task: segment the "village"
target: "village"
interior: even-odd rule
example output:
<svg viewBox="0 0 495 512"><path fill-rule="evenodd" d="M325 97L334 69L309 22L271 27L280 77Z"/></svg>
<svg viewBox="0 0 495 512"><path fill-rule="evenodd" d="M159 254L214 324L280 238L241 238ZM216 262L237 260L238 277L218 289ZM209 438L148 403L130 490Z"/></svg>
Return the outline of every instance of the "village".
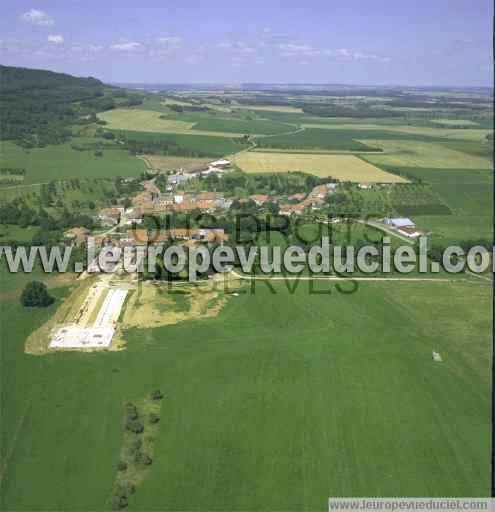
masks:
<svg viewBox="0 0 495 512"><path fill-rule="evenodd" d="M83 248L93 243L95 252L104 247L110 246L119 248L158 245L169 243L194 248L202 244L223 244L229 241L229 234L223 227L172 227L164 228L156 226L152 229L146 226L146 218L159 218L166 215L195 212L199 215L223 215L235 206L251 204L257 211L262 212L271 205L270 211L288 219L311 215L315 222L326 222L317 216L334 194L338 191L340 184L333 181L316 185L310 191L284 195L254 193L246 197L226 197L223 192L201 191L187 191L187 184L215 175L220 178L233 170L230 160L222 159L210 163L207 168L193 172L186 172L181 169L166 175L165 187L163 187L163 174L158 170L150 170L150 174L141 180L139 190L127 199L127 205L115 205L100 209L95 220L98 228L92 231L80 226L73 227L65 233L66 242L76 247ZM122 271L124 264L122 259L112 268L117 272L107 273L108 269L100 269L95 258L80 276L83 280L89 277L94 280L71 320L53 329L48 348L52 350L88 350L109 349L119 324L119 319L129 292L136 289L138 282L138 274L126 274ZM410 218L388 218L369 220L370 225L404 240L413 240L422 235ZM337 223L343 219L337 217L331 221ZM367 189L370 185L362 184L360 188Z"/></svg>
<svg viewBox="0 0 495 512"><path fill-rule="evenodd" d="M163 174L160 170L150 169L151 177L141 180L141 189L131 197L129 206L119 205L107 207L100 209L95 219L100 229L91 231L85 227L75 226L64 233L67 243L79 247L87 245L89 238L97 248L107 245L122 247L132 245L136 246L172 242L193 246L203 243L222 243L230 238L223 228L206 228L188 229L184 228L156 229L151 230L139 227L146 217L157 217L177 213L224 214L236 204L239 208L250 203L260 211L272 207L267 211L283 217L290 218L319 213L328 201L330 196L336 192L340 184L335 182L330 182L317 185L307 192L300 192L284 196L255 193L247 197L226 197L224 193L208 191L188 192L185 186L193 180L199 181L212 174L220 178L232 170L232 163L225 158L210 163L206 168L191 172L186 172L181 169L167 175L165 192L158 186L157 182ZM413 240L421 235L412 219L403 217L395 218L387 218L373 220L374 225L403 237ZM368 189L372 185L360 184L359 189Z"/></svg>

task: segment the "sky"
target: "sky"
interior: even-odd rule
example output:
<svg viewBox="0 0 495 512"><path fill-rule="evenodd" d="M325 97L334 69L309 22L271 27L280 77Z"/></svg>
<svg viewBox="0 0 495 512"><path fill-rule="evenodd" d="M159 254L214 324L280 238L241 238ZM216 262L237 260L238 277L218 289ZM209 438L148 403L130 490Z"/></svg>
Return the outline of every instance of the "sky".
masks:
<svg viewBox="0 0 495 512"><path fill-rule="evenodd" d="M248 1L224 0L195 1L185 0L100 0L72 1L3 0L0 22L0 63L7 65L54 70L81 76L93 76L107 82L148 83L331 83L365 85L455 86L493 86L492 28L493 6L492 0L298 0L252 0Z"/></svg>

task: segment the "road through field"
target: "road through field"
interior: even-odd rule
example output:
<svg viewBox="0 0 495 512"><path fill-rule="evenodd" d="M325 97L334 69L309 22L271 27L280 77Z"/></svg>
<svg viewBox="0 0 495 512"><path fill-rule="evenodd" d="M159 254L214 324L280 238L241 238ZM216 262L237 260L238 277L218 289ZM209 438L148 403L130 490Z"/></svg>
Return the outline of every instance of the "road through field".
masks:
<svg viewBox="0 0 495 512"><path fill-rule="evenodd" d="M326 281L399 281L422 282L435 282L450 283L459 281L459 279L440 278L414 277L350 277L328 276L280 276L267 277L259 276L251 276L237 273L235 270L231 270L232 275L242 280L265 280L284 281L288 280L292 281L296 280L307 281L321 280Z"/></svg>

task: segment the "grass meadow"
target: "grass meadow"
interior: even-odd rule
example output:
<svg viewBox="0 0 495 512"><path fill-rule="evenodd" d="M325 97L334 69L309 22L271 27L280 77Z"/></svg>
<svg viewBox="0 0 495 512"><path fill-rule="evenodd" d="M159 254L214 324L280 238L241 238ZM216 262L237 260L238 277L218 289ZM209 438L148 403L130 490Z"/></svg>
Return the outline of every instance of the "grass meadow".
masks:
<svg viewBox="0 0 495 512"><path fill-rule="evenodd" d="M425 183L430 184L432 189L451 210L451 215L415 215L414 219L419 227L427 231L431 231L433 236L442 240L444 244L455 243L461 240L476 240L482 238L490 241L493 236L493 171L485 169L456 169L396 168L396 171L404 173L404 175L420 179Z"/></svg>
<svg viewBox="0 0 495 512"><path fill-rule="evenodd" d="M151 471L130 502L130 510L324 510L329 496L484 496L489 492L489 477L491 288L477 282L437 283L360 283L355 293L344 294L319 283L310 295L308 282L301 282L292 293L282 282L274 285L275 296L263 282L256 283L255 293L231 298L218 317L180 323L174 326L129 331L127 351L108 353L62 353L39 357L23 354L24 338L51 315L54 310L23 310L14 295L19 293L25 277L2 275L2 284L9 284L8 296L2 293L2 329L9 333L2 345L2 408L9 411L2 421L2 508L8 510L108 510L122 439L124 402L145 396L157 387L165 394ZM446 360L440 365L431 361L431 350L439 350ZM67 289L55 289L56 296L63 297Z"/></svg>
<svg viewBox="0 0 495 512"><path fill-rule="evenodd" d="M193 126L193 130L228 132L247 134L252 134L271 135L294 131L296 127L289 124L266 120L260 120L256 119L252 120L240 119L218 118L209 118L200 121Z"/></svg>
<svg viewBox="0 0 495 512"><path fill-rule="evenodd" d="M404 167L418 167L444 169L454 168L469 169L491 169L493 165L491 159L466 153L462 151L450 148L443 144L428 142L409 140L378 140L364 139L360 141L372 146L381 148L384 153L370 154L365 157L369 162L381 165Z"/></svg>
<svg viewBox="0 0 495 512"><path fill-rule="evenodd" d="M188 154L199 155L202 157L219 157L235 153L247 148L248 146L242 139L233 137L212 136L193 133L194 134L179 134L175 133L165 134L149 132L131 131L115 131L119 138L130 140L153 142L158 142L170 145L174 151L184 151ZM169 156L175 156L174 154Z"/></svg>
<svg viewBox="0 0 495 512"><path fill-rule="evenodd" d="M96 156L92 150L78 151L71 148L71 144L80 139L74 139L73 142L41 148L25 149L13 143L5 141L0 141L0 167L18 167L26 169L26 174L24 182L19 188L34 184L74 177L83 178L105 178L121 176L126 177L137 176L146 169L144 162L130 155L127 151L113 147L102 151L102 156Z"/></svg>

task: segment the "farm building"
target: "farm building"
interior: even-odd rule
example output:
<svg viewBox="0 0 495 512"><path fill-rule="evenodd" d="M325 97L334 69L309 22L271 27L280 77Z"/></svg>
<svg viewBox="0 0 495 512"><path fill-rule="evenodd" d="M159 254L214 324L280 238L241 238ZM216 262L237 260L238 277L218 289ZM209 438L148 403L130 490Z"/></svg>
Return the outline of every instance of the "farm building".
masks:
<svg viewBox="0 0 495 512"><path fill-rule="evenodd" d="M218 169L225 169L230 167L231 166L231 162L229 160L225 159L221 159L210 163L210 167L212 167Z"/></svg>
<svg viewBox="0 0 495 512"><path fill-rule="evenodd" d="M407 218L388 218L384 220L385 224L397 230L401 234L409 238L415 238L421 235L421 233L417 231L416 227L414 223L411 219Z"/></svg>
<svg viewBox="0 0 495 512"><path fill-rule="evenodd" d="M387 225L394 228L398 229L407 227L414 228L415 226L414 222L410 219L408 218L386 218L384 222Z"/></svg>

